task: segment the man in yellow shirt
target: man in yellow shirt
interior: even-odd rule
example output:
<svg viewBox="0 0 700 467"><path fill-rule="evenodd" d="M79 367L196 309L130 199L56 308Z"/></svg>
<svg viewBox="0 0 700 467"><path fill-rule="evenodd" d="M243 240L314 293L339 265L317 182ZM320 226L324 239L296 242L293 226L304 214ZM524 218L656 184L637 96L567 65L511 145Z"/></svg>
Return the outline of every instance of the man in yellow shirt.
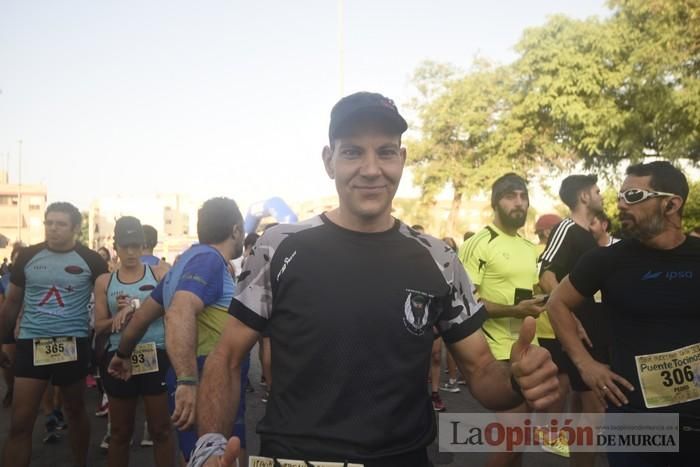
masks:
<svg viewBox="0 0 700 467"><path fill-rule="evenodd" d="M533 287L538 281L537 259L538 255L535 245L518 235L518 230L524 225L529 207L528 191L524 178L509 172L495 181L492 187L491 204L494 211L494 221L465 242L460 249L459 256L475 286L481 301L484 303L488 316L481 328L496 360L509 360L511 347L517 340L524 317L531 316L536 318L543 312L544 296L533 297ZM506 466L519 465L521 453L503 452L493 454L488 461L488 466ZM509 411L522 413L529 411L525 403Z"/></svg>

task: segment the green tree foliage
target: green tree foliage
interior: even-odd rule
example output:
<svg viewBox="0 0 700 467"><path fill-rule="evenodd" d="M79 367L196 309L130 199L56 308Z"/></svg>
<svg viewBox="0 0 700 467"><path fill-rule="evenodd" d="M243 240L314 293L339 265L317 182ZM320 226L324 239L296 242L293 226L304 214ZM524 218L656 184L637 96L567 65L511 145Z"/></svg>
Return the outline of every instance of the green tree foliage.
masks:
<svg viewBox="0 0 700 467"><path fill-rule="evenodd" d="M414 80L420 96L414 103L420 122L420 138L409 143L416 183L423 188L423 203L428 207L446 185L454 189L453 209L448 224L453 225L463 195L487 189L493 179L509 170L527 175L531 180L539 174L556 175L580 164L610 179L615 179L621 163L635 162L651 156L674 160L700 161L700 0L609 0L612 16L606 19L575 20L562 16L551 17L543 26L526 30L516 47L520 57L508 67L496 67L483 60L477 60L471 70L462 74L452 66L428 62L417 70Z"/></svg>
<svg viewBox="0 0 700 467"><path fill-rule="evenodd" d="M687 158L694 161L700 161L700 0L613 0L609 2L615 14L610 21L610 28L618 32L617 41L620 45L620 60L626 64L626 74L624 86L619 89L618 105L625 118L624 125L621 129L621 139L627 143L625 148L633 151L656 155L671 159Z"/></svg>
<svg viewBox="0 0 700 467"><path fill-rule="evenodd" d="M690 183L690 192L684 208L683 217L683 229L687 232L700 225L700 182L695 182Z"/></svg>
<svg viewBox="0 0 700 467"><path fill-rule="evenodd" d="M516 48L522 57L512 66L517 77L509 128L512 138L520 138L521 144L513 147L524 156L542 163L549 163L554 169L563 170L582 160L596 166L598 156L616 154L617 142L616 132L623 124L624 117L620 114L615 101L617 91L624 82L624 72L615 58L620 54L613 29L596 19L581 21L555 15L545 26L526 30Z"/></svg>
<svg viewBox="0 0 700 467"><path fill-rule="evenodd" d="M416 85L424 99L416 100L416 109L421 122L421 139L408 141L410 159L409 164L413 166L414 182L422 188L423 205L434 205L435 196L441 192L445 186L451 186L454 194L446 230L449 235L457 232L457 218L464 194L475 193L489 186L492 181L503 173L514 169L515 163L497 152L498 141L495 137L503 113L506 107L505 94L508 78L508 69L494 67L486 61L477 60L469 74L461 76L443 65L428 62L421 67L415 75ZM432 79L448 70L450 74L448 79L441 82L441 86L436 86Z"/></svg>

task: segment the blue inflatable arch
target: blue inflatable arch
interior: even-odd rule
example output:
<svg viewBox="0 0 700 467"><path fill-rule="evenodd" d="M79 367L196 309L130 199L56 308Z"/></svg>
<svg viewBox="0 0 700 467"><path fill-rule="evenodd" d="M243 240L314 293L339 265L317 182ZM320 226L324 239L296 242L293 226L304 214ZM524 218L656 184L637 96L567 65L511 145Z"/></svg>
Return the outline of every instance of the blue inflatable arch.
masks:
<svg viewBox="0 0 700 467"><path fill-rule="evenodd" d="M278 223L295 223L299 220L296 215L288 205L280 197L273 197L266 200L255 203L249 207L244 222L245 233L248 234L256 231L262 219L266 217L273 217Z"/></svg>

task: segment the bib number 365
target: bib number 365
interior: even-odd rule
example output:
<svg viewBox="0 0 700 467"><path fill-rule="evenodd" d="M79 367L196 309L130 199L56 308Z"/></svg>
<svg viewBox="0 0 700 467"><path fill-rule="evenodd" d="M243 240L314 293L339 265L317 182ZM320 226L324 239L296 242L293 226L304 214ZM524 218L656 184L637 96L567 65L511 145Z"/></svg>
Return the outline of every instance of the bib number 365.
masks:
<svg viewBox="0 0 700 467"><path fill-rule="evenodd" d="M75 337L53 337L51 338L43 338L33 339L33 358L34 366L40 366L71 362L72 361L77 361L77 346Z"/></svg>

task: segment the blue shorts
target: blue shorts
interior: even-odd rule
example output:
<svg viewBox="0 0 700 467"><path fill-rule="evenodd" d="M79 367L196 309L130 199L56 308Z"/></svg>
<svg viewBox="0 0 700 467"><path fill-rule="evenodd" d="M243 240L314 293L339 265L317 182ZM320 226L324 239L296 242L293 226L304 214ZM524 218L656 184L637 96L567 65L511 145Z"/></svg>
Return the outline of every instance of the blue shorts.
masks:
<svg viewBox="0 0 700 467"><path fill-rule="evenodd" d="M249 354L242 363L241 373L240 400L237 415L232 430L232 435L240 438L241 448L246 448L245 411L245 400L248 372L250 364ZM186 461L189 462L190 454L194 448L198 438L196 427L194 427L189 430L184 431L176 430L178 438L179 447ZM166 382L168 390L168 402L170 414L174 413L175 405L175 401L174 397L176 386L176 376L172 365L166 375ZM200 377L203 369L206 356L198 356L197 361L198 369Z"/></svg>

